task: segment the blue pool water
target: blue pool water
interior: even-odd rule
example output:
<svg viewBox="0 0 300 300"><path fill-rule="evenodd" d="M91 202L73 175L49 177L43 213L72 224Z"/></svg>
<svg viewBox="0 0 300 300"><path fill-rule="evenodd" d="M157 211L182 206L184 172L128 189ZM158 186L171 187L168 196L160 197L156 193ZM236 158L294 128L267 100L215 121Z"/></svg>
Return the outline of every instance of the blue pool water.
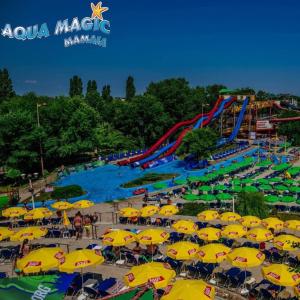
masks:
<svg viewBox="0 0 300 300"><path fill-rule="evenodd" d="M180 175L175 179L184 179L190 176L200 176L212 168L218 169L222 166L227 166L231 164L233 160L241 161L245 155L252 156L258 149L252 149L240 155L232 158L205 169L194 171L188 171L184 169L184 166L182 161L177 160L150 170L131 169L130 167L119 167L115 165L107 165L90 170L77 172L63 178L56 182L56 185L62 186L74 184L80 185L88 193L83 197L98 203L111 200L131 197L133 191L137 188L120 188L121 184L132 180L138 178L147 173L153 172L158 173L177 173ZM141 187L147 187L150 192L155 189L150 185L146 185ZM169 179L167 183L172 184Z"/></svg>

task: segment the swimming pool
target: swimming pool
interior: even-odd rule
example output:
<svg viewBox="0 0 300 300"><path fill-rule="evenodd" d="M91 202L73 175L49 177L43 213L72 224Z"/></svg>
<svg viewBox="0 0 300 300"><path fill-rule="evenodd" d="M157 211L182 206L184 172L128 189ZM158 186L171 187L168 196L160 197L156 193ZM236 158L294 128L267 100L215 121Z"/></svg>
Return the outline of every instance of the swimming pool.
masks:
<svg viewBox="0 0 300 300"><path fill-rule="evenodd" d="M184 179L189 176L200 176L213 168L218 169L224 166L228 166L234 161L241 161L244 156L251 156L256 152L258 148L255 148L222 162L216 164L207 168L195 171L188 171L184 169L184 165L182 161L178 160L173 161L165 165L159 166L153 169L144 171L139 169L131 169L129 166L121 167L114 165L107 165L93 169L73 173L59 180L55 184L59 186L64 186L74 184L80 185L88 193L83 197L89 199L97 203L123 198L128 198L132 196L132 192L138 188L121 188L120 185L124 183L140 177L147 173L177 173L180 175L175 179ZM140 186L146 188L151 192L154 191L152 184ZM168 184L172 181L168 180L166 181Z"/></svg>

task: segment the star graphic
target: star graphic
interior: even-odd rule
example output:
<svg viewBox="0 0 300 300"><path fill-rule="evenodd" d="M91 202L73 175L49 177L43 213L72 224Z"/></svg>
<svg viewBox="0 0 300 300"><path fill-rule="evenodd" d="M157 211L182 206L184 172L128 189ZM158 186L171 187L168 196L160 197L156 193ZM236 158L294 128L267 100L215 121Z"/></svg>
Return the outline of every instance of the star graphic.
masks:
<svg viewBox="0 0 300 300"><path fill-rule="evenodd" d="M91 3L92 14L91 18L94 19L98 18L99 19L102 21L103 19L102 13L107 11L110 9L107 7L102 7L102 2L100 2L95 5L94 3Z"/></svg>

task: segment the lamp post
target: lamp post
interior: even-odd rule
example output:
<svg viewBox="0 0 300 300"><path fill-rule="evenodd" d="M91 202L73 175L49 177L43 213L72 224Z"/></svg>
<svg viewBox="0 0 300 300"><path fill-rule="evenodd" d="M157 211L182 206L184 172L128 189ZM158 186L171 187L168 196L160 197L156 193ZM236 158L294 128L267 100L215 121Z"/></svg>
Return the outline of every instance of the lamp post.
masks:
<svg viewBox="0 0 300 300"><path fill-rule="evenodd" d="M39 146L40 158L41 172L43 179L44 177L44 165L43 154L43 150L40 136L39 139ZM40 122L39 107L45 106L48 104L44 103L38 103L36 104L37 120L37 127L40 128Z"/></svg>
<svg viewBox="0 0 300 300"><path fill-rule="evenodd" d="M21 174L22 179L25 180L26 178L28 179L29 187L29 191L31 194L31 198L33 210L35 208L34 193L34 188L32 182L32 178L33 176L35 180L36 179L38 178L38 173L34 173L33 175L31 174Z"/></svg>

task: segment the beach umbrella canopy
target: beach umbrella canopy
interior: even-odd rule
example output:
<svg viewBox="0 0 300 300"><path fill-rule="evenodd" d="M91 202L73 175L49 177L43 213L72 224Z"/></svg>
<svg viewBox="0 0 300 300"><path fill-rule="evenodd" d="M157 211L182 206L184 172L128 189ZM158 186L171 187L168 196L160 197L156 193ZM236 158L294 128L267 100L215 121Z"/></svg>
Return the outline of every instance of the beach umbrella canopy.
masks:
<svg viewBox="0 0 300 300"><path fill-rule="evenodd" d="M173 205L166 205L164 206L160 209L159 214L165 216L171 216L179 212L179 210L177 206Z"/></svg>
<svg viewBox="0 0 300 300"><path fill-rule="evenodd" d="M163 243L167 241L169 237L169 233L161 229L146 229L139 233L136 237L140 244L147 245L155 244L159 244Z"/></svg>
<svg viewBox="0 0 300 300"><path fill-rule="evenodd" d="M203 228L197 231L197 234L199 238L205 241L212 241L219 240L221 236L221 230L213 227L205 227L207 228Z"/></svg>
<svg viewBox="0 0 300 300"><path fill-rule="evenodd" d="M158 213L159 209L159 207L153 205L149 205L147 206L146 206L140 209L140 216L144 218L149 217L157 213Z"/></svg>
<svg viewBox="0 0 300 300"><path fill-rule="evenodd" d="M296 201L296 198L295 198L291 196L284 196L279 198L281 202L288 203L292 203Z"/></svg>
<svg viewBox="0 0 300 300"><path fill-rule="evenodd" d="M300 220L289 220L285 222L284 225L287 228L293 230L300 230Z"/></svg>
<svg viewBox="0 0 300 300"><path fill-rule="evenodd" d="M61 248L40 248L40 249L32 251L29 254L22 258L18 259L16 265L19 270L26 274L33 273L37 273L43 271L47 271L57 267L65 261L65 254Z"/></svg>
<svg viewBox="0 0 300 300"><path fill-rule="evenodd" d="M217 195L217 199L221 201L232 200L233 197L231 197L233 196L227 193L222 193Z"/></svg>
<svg viewBox="0 0 300 300"><path fill-rule="evenodd" d="M274 188L275 190L280 191L288 191L288 187L284 185L275 185Z"/></svg>
<svg viewBox="0 0 300 300"><path fill-rule="evenodd" d="M200 200L200 196L198 195L194 195L196 194L188 193L190 194L185 194L183 195L183 199L187 200L188 201L195 201Z"/></svg>
<svg viewBox="0 0 300 300"><path fill-rule="evenodd" d="M262 272L265 279L276 285L283 286L295 286L300 283L300 273L293 271L288 265L280 264L271 264L271 265L263 267L262 268Z"/></svg>
<svg viewBox="0 0 300 300"><path fill-rule="evenodd" d="M208 202L213 201L217 200L216 199L216 197L214 195L210 194L203 194L205 195L200 195L200 200Z"/></svg>
<svg viewBox="0 0 300 300"><path fill-rule="evenodd" d="M269 191L273 190L273 187L271 185L265 184L264 185L260 185L258 188L263 191Z"/></svg>
<svg viewBox="0 0 300 300"><path fill-rule="evenodd" d="M214 190L219 191L223 191L228 189L228 187L224 185L216 185L214 188Z"/></svg>
<svg viewBox="0 0 300 300"><path fill-rule="evenodd" d="M227 222L234 222L240 219L241 217L240 215L234 212L225 212L220 215L220 220Z"/></svg>
<svg viewBox="0 0 300 300"><path fill-rule="evenodd" d="M119 212L119 214L123 217L128 218L135 217L139 216L140 213L138 209L130 207L124 207L126 208L122 208Z"/></svg>
<svg viewBox="0 0 300 300"><path fill-rule="evenodd" d="M268 160L264 160L256 164L256 166L261 167L266 167L272 165L272 161Z"/></svg>
<svg viewBox="0 0 300 300"><path fill-rule="evenodd" d="M272 167L272 170L278 171L282 171L289 168L290 166L290 164L288 163L281 163L283 164L275 165L276 166Z"/></svg>
<svg viewBox="0 0 300 300"><path fill-rule="evenodd" d="M264 178L259 178L261 179L257 179L256 182L260 184L266 185L270 182L268 180Z"/></svg>
<svg viewBox="0 0 300 300"><path fill-rule="evenodd" d="M288 188L290 192L296 193L300 193L300 186L293 186Z"/></svg>
<svg viewBox="0 0 300 300"><path fill-rule="evenodd" d="M300 249L299 248L300 238L297 237L293 235L283 234L282 235L276 236L273 241L275 247L280 250L292 251Z"/></svg>
<svg viewBox="0 0 300 300"><path fill-rule="evenodd" d="M242 190L246 192L253 193L251 192L255 193L253 192L258 192L258 189L254 186L247 186L242 189Z"/></svg>
<svg viewBox="0 0 300 300"><path fill-rule="evenodd" d="M230 188L231 191L237 193L241 192L242 191L242 187L240 186L234 186Z"/></svg>
<svg viewBox="0 0 300 300"><path fill-rule="evenodd" d="M9 208L8 208L2 211L2 216L10 218L16 218L21 216L25 214L28 211L25 208L21 207L11 207Z"/></svg>
<svg viewBox="0 0 300 300"><path fill-rule="evenodd" d="M206 210L204 211L203 211L199 213L198 212L197 218L202 221L209 221L217 219L219 216L218 212L214 210Z"/></svg>
<svg viewBox="0 0 300 300"><path fill-rule="evenodd" d="M211 300L215 298L215 288L212 286L201 280L177 280L174 284L170 285L166 288L165 292L161 300L188 300L192 299Z"/></svg>
<svg viewBox="0 0 300 300"><path fill-rule="evenodd" d="M78 201L74 203L73 204L73 208L77 209L81 209L88 208L94 206L94 202L89 200L81 200L79 201Z"/></svg>
<svg viewBox="0 0 300 300"><path fill-rule="evenodd" d="M278 196L272 195L268 195L264 197L264 201L269 203L273 203L280 202L280 198Z"/></svg>
<svg viewBox="0 0 300 300"><path fill-rule="evenodd" d="M153 188L156 189L162 189L167 188L167 183L163 182L160 182L153 184Z"/></svg>
<svg viewBox="0 0 300 300"><path fill-rule="evenodd" d="M246 179L242 179L241 182L243 184L249 184L253 183L253 179L249 178L244 178Z"/></svg>
<svg viewBox="0 0 300 300"><path fill-rule="evenodd" d="M210 243L199 248L197 255L200 261L204 263L219 263L225 260L227 256L231 249L228 247L220 243Z"/></svg>
<svg viewBox="0 0 300 300"><path fill-rule="evenodd" d="M178 242L167 246L166 253L167 256L173 259L178 260L191 260L196 258L197 251L199 251L199 245L191 242L183 241L182 242Z"/></svg>
<svg viewBox="0 0 300 300"><path fill-rule="evenodd" d="M104 258L99 250L84 249L82 250L76 250L65 255L65 259L64 263L59 266L59 271L61 272L72 273L77 269L82 269L86 267L92 266L100 264L104 262Z"/></svg>
<svg viewBox="0 0 300 300"><path fill-rule="evenodd" d="M141 265L132 267L130 271L124 276L124 281L126 285L130 287L134 287L145 284L149 282L153 284L155 288L163 288L167 286L171 280L176 276L176 272L172 269L169 264L157 262L146 263Z"/></svg>
<svg viewBox="0 0 300 300"><path fill-rule="evenodd" d="M270 217L262 220L261 224L268 229L273 228L271 229L277 230L281 230L283 228L284 224L284 222L279 219L275 217Z"/></svg>
<svg viewBox="0 0 300 300"><path fill-rule="evenodd" d="M10 240L13 241L22 241L26 239L31 240L40 238L46 235L48 231L48 229L43 227L27 227L21 229L10 237Z"/></svg>
<svg viewBox="0 0 300 300"><path fill-rule="evenodd" d="M73 205L71 203L64 201L59 201L54 203L50 206L53 208L57 210L65 210L73 208Z"/></svg>
<svg viewBox="0 0 300 300"><path fill-rule="evenodd" d="M67 215L65 210L64 209L63 216L63 225L65 226L69 226L71 223Z"/></svg>
<svg viewBox="0 0 300 300"><path fill-rule="evenodd" d="M280 177L272 177L274 178L269 178L268 181L272 183L277 183L282 181L282 178Z"/></svg>
<svg viewBox="0 0 300 300"><path fill-rule="evenodd" d="M232 182L234 185L240 185L241 184L241 180L239 179L233 179Z"/></svg>
<svg viewBox="0 0 300 300"><path fill-rule="evenodd" d="M45 208L41 207L43 208L38 208L32 209L32 210L27 212L24 216L24 220L33 220L47 218L51 216L52 216L53 213L47 208Z"/></svg>
<svg viewBox="0 0 300 300"><path fill-rule="evenodd" d="M257 227L248 231L246 236L249 240L257 242L263 242L268 241L272 239L273 239L273 234L268 229L264 228L261 228Z"/></svg>
<svg viewBox="0 0 300 300"><path fill-rule="evenodd" d="M5 227L0 227L0 241L4 240L8 238L14 234L15 232L9 228Z"/></svg>
<svg viewBox="0 0 300 300"><path fill-rule="evenodd" d="M122 230L118 229L119 230L113 230L103 235L102 243L105 245L116 247L124 246L136 241L136 235L126 230Z"/></svg>
<svg viewBox="0 0 300 300"><path fill-rule="evenodd" d="M189 220L179 220L172 224L172 226L177 232L187 234L193 234L198 229L197 225L193 222Z"/></svg>
<svg viewBox="0 0 300 300"><path fill-rule="evenodd" d="M175 184L178 185L183 185L187 184L187 180L183 179L177 179L176 181L175 179Z"/></svg>
<svg viewBox="0 0 300 300"><path fill-rule="evenodd" d="M232 250L227 256L227 258L232 265L236 267L243 268L255 267L261 265L265 259L265 255L263 253L258 250L254 248L244 247L240 247Z"/></svg>
<svg viewBox="0 0 300 300"><path fill-rule="evenodd" d="M292 179L286 179L288 180L284 180L284 184L287 185L296 185L296 181Z"/></svg>
<svg viewBox="0 0 300 300"><path fill-rule="evenodd" d="M201 186L200 188L199 186L199 191L207 192L212 190L212 187L210 186Z"/></svg>
<svg viewBox="0 0 300 300"><path fill-rule="evenodd" d="M221 232L221 234L222 236L235 239L240 238L246 235L247 231L247 227L243 226L239 224L233 224L225 226Z"/></svg>
<svg viewBox="0 0 300 300"><path fill-rule="evenodd" d="M253 216L243 216L239 221L242 225L247 227L250 228L258 226L261 224L261 219L257 218L259 217Z"/></svg>

